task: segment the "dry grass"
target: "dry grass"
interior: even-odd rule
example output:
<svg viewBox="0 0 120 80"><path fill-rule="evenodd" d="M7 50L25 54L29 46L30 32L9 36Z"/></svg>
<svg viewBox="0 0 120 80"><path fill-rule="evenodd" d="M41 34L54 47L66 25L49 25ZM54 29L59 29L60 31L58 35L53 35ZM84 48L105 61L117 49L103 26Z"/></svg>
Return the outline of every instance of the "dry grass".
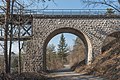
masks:
<svg viewBox="0 0 120 80"><path fill-rule="evenodd" d="M96 58L92 64L88 66L84 66L86 65L79 67L78 67L74 70L77 72L83 72L87 74L91 74L97 76L102 76L108 78L110 80L120 80L120 53L116 54L112 53L114 54L109 54L105 52L106 53L101 54L98 56Z"/></svg>

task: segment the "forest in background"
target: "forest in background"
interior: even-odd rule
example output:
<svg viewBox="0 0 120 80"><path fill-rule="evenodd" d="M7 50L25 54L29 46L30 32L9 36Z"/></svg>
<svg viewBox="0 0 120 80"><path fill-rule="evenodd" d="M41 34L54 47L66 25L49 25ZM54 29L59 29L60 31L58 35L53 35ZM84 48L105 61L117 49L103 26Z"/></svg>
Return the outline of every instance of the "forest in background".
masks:
<svg viewBox="0 0 120 80"><path fill-rule="evenodd" d="M67 44L65 39L64 34L61 34L60 40L59 42L57 51L56 52L54 44L49 44L47 48L47 56L46 54L47 60L47 69L50 70L57 70L65 68L65 65L69 65L71 67L76 64L80 64L78 63L82 61L85 59L85 50L84 45L80 38L78 36L74 41L73 48L71 51L69 48L68 44Z"/></svg>

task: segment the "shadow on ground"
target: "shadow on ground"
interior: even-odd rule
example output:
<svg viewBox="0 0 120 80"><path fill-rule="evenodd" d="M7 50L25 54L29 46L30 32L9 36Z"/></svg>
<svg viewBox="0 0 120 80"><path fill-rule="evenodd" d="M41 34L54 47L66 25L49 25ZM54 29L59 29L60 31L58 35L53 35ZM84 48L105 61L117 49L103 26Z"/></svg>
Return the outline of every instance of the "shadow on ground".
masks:
<svg viewBox="0 0 120 80"><path fill-rule="evenodd" d="M105 80L105 79L97 77L95 77L91 75L84 75L84 73L76 73L73 71L69 69L62 69L60 70L53 70L48 72L50 73L46 75L47 79L45 80Z"/></svg>

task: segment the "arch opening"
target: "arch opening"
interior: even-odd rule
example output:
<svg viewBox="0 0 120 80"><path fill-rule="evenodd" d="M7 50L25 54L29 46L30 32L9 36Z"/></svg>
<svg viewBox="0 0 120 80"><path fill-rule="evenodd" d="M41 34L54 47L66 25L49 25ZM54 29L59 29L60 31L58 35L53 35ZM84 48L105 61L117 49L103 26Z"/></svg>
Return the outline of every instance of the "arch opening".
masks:
<svg viewBox="0 0 120 80"><path fill-rule="evenodd" d="M83 43L85 47L85 59L86 57L85 62L86 64L90 64L92 60L92 46L90 41L88 37L86 37L88 36L78 30L71 28L61 28L59 29L58 29L49 34L44 43L43 50L43 70L46 71L47 70L46 65L46 49L49 42L53 37L61 33L70 33L75 35L79 37Z"/></svg>

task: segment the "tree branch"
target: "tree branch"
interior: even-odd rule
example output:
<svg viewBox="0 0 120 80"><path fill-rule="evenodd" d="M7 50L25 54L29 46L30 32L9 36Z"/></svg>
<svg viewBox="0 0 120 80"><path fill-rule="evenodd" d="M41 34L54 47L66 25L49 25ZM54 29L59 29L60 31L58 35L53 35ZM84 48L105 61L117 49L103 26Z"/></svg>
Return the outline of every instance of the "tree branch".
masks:
<svg viewBox="0 0 120 80"><path fill-rule="evenodd" d="M4 11L3 12L7 13L6 12L6 11L5 7L1 6L0 5L0 9Z"/></svg>
<svg viewBox="0 0 120 80"><path fill-rule="evenodd" d="M2 48L3 49L5 48L2 46L5 46L0 43L0 45Z"/></svg>
<svg viewBox="0 0 120 80"><path fill-rule="evenodd" d="M120 9L118 7L117 9L117 5L116 7L113 3L117 1L112 1L110 0L108 3L106 0L100 1L95 1L87 0L83 0L83 2L88 4L89 5L97 5L101 4L102 5L106 5L113 8L114 9L119 12L120 12Z"/></svg>

